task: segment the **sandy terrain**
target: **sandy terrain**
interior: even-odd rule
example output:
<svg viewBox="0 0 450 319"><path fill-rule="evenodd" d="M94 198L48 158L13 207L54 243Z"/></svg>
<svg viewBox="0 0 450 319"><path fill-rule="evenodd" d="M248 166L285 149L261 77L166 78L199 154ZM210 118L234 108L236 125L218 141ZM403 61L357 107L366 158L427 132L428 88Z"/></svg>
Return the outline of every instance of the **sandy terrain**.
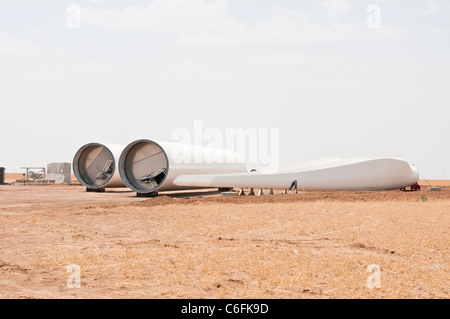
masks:
<svg viewBox="0 0 450 319"><path fill-rule="evenodd" d="M6 173L5 176L5 183L13 183L17 180L23 180L25 178L25 174L17 173Z"/></svg>
<svg viewBox="0 0 450 319"><path fill-rule="evenodd" d="M164 195L153 199L136 198L132 192L120 189L100 194L84 192L84 188L77 186L0 186L0 298L449 298L450 188L448 181L428 181L433 185L443 185L442 192L427 192L425 182L421 192L303 192L297 195L285 195L245 197L224 197L213 191ZM80 266L81 288L69 288L67 267L73 264ZM369 276L379 274L379 288L370 289L367 284ZM367 272L369 265L379 265L381 272Z"/></svg>

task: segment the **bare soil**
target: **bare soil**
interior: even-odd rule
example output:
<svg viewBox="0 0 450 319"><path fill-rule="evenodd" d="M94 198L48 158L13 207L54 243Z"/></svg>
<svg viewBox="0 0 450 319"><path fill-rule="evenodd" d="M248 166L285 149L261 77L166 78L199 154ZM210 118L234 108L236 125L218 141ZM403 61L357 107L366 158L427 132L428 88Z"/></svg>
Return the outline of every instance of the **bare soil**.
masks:
<svg viewBox="0 0 450 319"><path fill-rule="evenodd" d="M204 190L195 192L163 193L160 197L144 199L125 189L109 190L105 193L87 193L81 186L0 186L0 298L333 298L449 298L450 184L446 181L426 181L420 192L301 192L297 195L225 197L215 190ZM69 265L79 265L81 272L81 288L69 288L67 281L71 273L66 270ZM370 289L367 282L375 278L371 265L379 265L379 288ZM440 192L427 192L428 185L443 186Z"/></svg>

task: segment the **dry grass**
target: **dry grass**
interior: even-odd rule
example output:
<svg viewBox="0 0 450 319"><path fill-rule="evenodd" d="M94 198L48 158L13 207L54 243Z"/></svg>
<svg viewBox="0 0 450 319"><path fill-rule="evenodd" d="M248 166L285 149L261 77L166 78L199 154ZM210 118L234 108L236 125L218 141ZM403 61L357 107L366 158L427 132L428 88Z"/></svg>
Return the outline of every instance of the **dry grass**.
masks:
<svg viewBox="0 0 450 319"><path fill-rule="evenodd" d="M79 298L425 298L449 298L449 225L450 199L429 199L423 202L418 196L415 200L399 201L320 201L267 203L235 203L193 202L178 200L154 206L150 202L121 205L110 208L100 206L44 208L24 212L20 208L0 210L2 221L0 232L2 255L0 259L0 297ZM66 266L77 263L81 268L82 289L68 289ZM381 288L369 289L366 283L368 276L367 267L373 264L381 266Z"/></svg>

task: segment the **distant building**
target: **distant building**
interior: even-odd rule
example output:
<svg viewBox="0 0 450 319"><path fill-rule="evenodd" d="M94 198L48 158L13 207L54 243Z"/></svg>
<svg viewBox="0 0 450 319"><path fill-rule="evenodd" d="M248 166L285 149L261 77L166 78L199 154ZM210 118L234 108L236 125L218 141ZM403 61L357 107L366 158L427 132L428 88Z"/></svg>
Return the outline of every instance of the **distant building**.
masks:
<svg viewBox="0 0 450 319"><path fill-rule="evenodd" d="M1 167L0 168L0 185L3 185L5 182L5 168Z"/></svg>
<svg viewBox="0 0 450 319"><path fill-rule="evenodd" d="M56 184L71 184L71 163L50 163L47 167L47 180L56 182L54 183Z"/></svg>

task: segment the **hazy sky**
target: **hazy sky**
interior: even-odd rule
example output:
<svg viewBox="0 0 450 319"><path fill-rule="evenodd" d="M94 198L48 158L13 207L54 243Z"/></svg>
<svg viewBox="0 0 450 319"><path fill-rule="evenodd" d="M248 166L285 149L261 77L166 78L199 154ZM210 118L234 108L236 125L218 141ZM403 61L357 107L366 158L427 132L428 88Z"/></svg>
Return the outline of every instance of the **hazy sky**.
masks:
<svg viewBox="0 0 450 319"><path fill-rule="evenodd" d="M397 157L415 164L424 179L450 179L450 0L387 1L339 0L308 1L290 0L154 0L108 1L104 0L56 1L0 0L0 87L1 125L0 166L21 173L20 166L38 166L57 161L71 161L80 146L91 141L125 144L140 138L168 140L177 128L193 130L195 121L202 121L203 128L257 128L278 128L280 133L280 162L284 166L325 157Z"/></svg>

